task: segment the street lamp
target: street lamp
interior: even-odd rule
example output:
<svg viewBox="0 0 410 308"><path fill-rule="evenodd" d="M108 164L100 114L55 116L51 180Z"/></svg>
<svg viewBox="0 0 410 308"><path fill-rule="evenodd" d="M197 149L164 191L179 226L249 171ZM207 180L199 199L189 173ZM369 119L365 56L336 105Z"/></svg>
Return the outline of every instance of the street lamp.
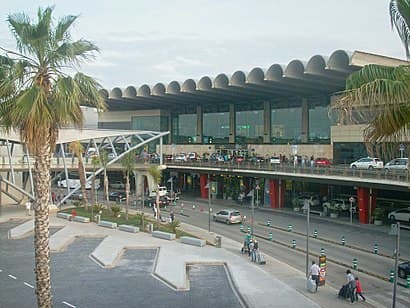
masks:
<svg viewBox="0 0 410 308"><path fill-rule="evenodd" d="M309 275L309 243L310 225L310 204L309 200L305 199L303 209L307 211L307 215L306 234L306 276L308 279Z"/></svg>
<svg viewBox="0 0 410 308"><path fill-rule="evenodd" d="M208 232L212 232L210 231L211 215L211 187L210 176L208 173L208 182L206 186L204 187L208 189Z"/></svg>
<svg viewBox="0 0 410 308"><path fill-rule="evenodd" d="M396 224L392 224L390 230L389 235L396 235L396 239L395 258L394 279L393 294L393 299L392 308L396 308L396 303L397 283L398 261L398 260L400 253L400 244L399 246L400 240L400 223L396 221Z"/></svg>

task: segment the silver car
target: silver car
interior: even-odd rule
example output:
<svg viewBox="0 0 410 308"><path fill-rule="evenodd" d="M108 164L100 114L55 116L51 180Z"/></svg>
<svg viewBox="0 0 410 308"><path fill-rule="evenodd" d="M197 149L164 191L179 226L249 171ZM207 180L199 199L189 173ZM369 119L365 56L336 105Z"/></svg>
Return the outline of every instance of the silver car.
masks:
<svg viewBox="0 0 410 308"><path fill-rule="evenodd" d="M242 221L242 217L239 211L234 209L226 209L219 211L213 215L213 220L223 222L227 224L237 223L241 223Z"/></svg>
<svg viewBox="0 0 410 308"><path fill-rule="evenodd" d="M390 161L386 164L384 168L386 171L395 170L400 170L407 171L408 169L408 158L397 158Z"/></svg>
<svg viewBox="0 0 410 308"><path fill-rule="evenodd" d="M362 158L350 164L350 168L355 169L383 169L383 160L382 162L379 158L375 158L367 157L366 158Z"/></svg>

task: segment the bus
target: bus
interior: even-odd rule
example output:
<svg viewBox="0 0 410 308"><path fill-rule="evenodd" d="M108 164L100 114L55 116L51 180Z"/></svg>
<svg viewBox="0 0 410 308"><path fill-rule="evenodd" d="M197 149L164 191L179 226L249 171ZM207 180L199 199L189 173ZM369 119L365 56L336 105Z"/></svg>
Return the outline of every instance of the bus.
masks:
<svg viewBox="0 0 410 308"><path fill-rule="evenodd" d="M69 174L67 179L64 178L60 178L57 182L57 186L60 188L67 188L67 184L70 189L76 188L81 186L80 179L78 174ZM86 182L85 188L87 189L91 189L92 185L92 181L91 179L87 181ZM95 189L99 189L100 187L100 182L99 178L95 178ZM94 174L91 172L86 172L86 178L88 178Z"/></svg>

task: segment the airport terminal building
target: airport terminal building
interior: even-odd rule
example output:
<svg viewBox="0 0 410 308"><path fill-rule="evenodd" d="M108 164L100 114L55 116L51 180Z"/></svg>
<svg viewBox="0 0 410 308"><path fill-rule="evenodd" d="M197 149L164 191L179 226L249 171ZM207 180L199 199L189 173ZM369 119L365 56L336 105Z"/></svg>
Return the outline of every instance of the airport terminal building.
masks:
<svg viewBox="0 0 410 308"><path fill-rule="evenodd" d="M171 154L194 151L200 154L222 151L229 151L233 154L270 156L275 154L289 156L296 154L309 157L325 157L333 159L335 163L345 163L366 155L362 134L363 125L357 124L339 123L337 114L329 114L329 107L336 98L339 92L345 89L346 78L353 72L368 64L395 66L407 63L401 60L359 51L349 52L338 49L329 56L314 55L306 61L293 60L287 65L274 64L267 68L254 67L250 72L237 71L230 75L222 73L213 78L204 76L198 80L188 79L182 82L173 81L168 84L158 83L153 86L143 85L139 87L130 86L125 89L115 88L110 91L102 90L108 106L108 111L100 113L98 127L105 129L122 129L164 131L170 131L170 135L164 139L164 153Z"/></svg>

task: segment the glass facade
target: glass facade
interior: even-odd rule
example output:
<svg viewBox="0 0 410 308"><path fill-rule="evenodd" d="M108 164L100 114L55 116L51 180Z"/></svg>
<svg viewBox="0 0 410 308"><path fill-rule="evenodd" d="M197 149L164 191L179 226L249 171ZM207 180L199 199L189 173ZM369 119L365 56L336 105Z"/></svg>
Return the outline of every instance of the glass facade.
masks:
<svg viewBox="0 0 410 308"><path fill-rule="evenodd" d="M263 143L264 114L264 110L250 110L246 111L236 111L236 137L235 139L236 143L251 143L256 144Z"/></svg>
<svg viewBox="0 0 410 308"><path fill-rule="evenodd" d="M185 144L194 143L198 142L197 137L197 113L191 114L172 114L172 137L173 143L180 144Z"/></svg>
<svg viewBox="0 0 410 308"><path fill-rule="evenodd" d="M297 107L293 108L289 108L271 109L271 136L272 143L276 144L299 143L301 142L301 129L302 111L301 107Z"/></svg>
<svg viewBox="0 0 410 308"><path fill-rule="evenodd" d="M132 117L131 126L131 130L146 130L159 131L163 132L169 130L169 121L167 116L162 116L157 115L153 116L142 116ZM155 149L156 143L150 143L150 147L149 151L154 153ZM168 136L164 136L162 141L166 144L169 140Z"/></svg>
<svg viewBox="0 0 410 308"><path fill-rule="evenodd" d="M208 112L204 111L203 116L203 143L207 143L211 144L213 143L218 144L225 143L229 143L229 111L221 112Z"/></svg>
<svg viewBox="0 0 410 308"><path fill-rule="evenodd" d="M322 106L319 106L309 109L309 136L308 143L315 143L330 144L330 127L333 122L328 113L329 111L328 107Z"/></svg>

